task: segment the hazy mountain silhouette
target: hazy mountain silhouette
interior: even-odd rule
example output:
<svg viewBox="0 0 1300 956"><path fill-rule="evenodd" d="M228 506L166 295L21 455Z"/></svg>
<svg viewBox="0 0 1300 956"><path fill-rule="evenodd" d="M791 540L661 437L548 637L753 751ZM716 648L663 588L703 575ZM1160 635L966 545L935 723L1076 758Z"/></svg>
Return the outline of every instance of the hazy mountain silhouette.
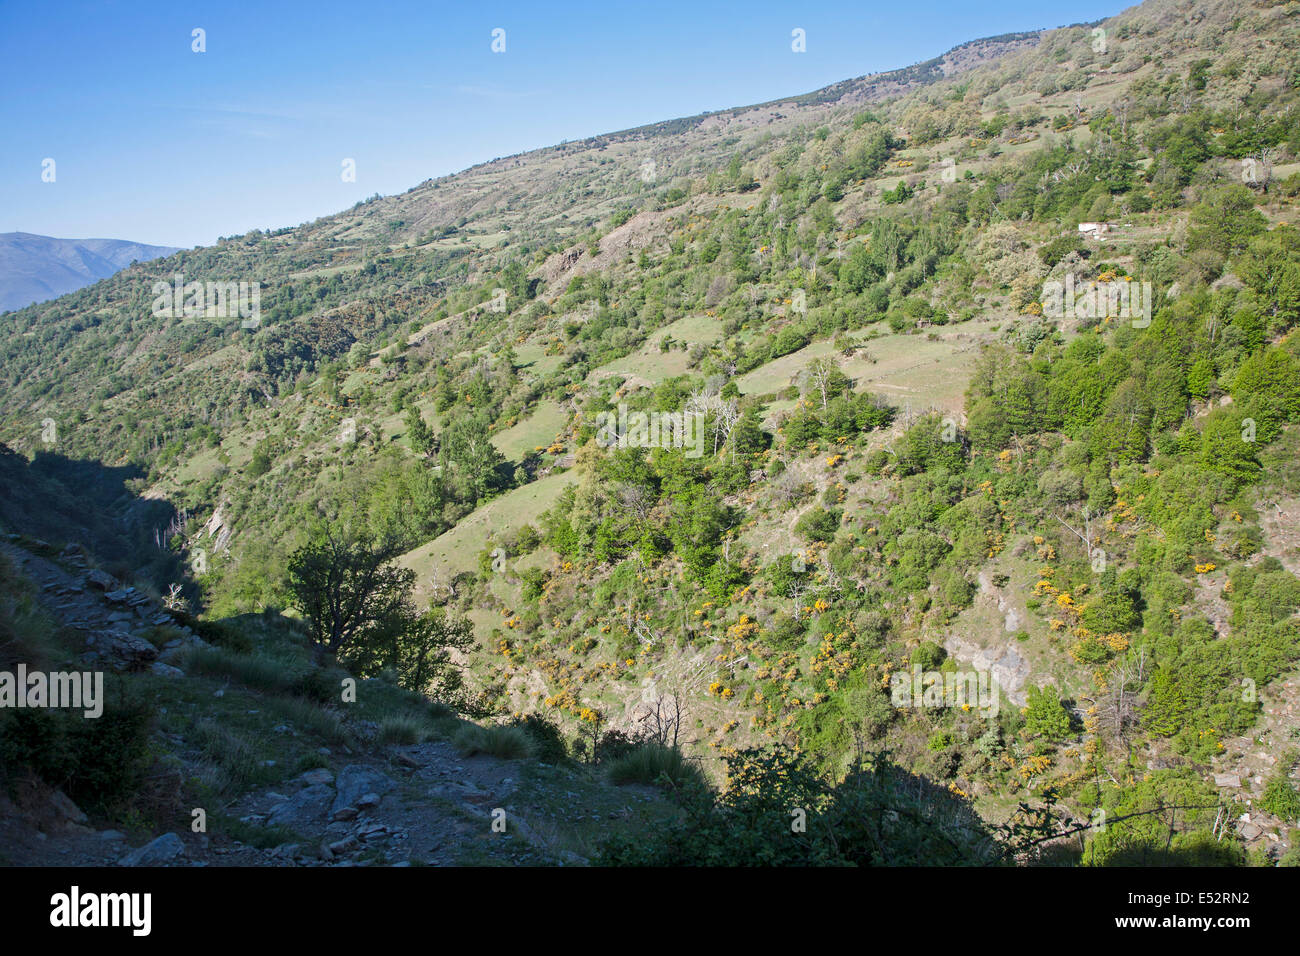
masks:
<svg viewBox="0 0 1300 956"><path fill-rule="evenodd" d="M179 249L114 239L61 239L20 232L0 234L0 311L16 309L73 291L110 276L135 261L145 261L172 254Z"/></svg>

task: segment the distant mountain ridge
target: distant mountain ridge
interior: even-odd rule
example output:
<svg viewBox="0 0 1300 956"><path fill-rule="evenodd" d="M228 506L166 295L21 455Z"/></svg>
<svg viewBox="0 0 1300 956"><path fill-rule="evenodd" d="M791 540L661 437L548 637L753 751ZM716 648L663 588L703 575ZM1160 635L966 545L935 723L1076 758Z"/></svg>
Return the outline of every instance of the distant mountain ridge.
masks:
<svg viewBox="0 0 1300 956"><path fill-rule="evenodd" d="M22 232L0 233L0 311L8 311L57 297L113 275L134 261L146 261L169 255L180 250L174 247L156 246L120 239L61 239Z"/></svg>

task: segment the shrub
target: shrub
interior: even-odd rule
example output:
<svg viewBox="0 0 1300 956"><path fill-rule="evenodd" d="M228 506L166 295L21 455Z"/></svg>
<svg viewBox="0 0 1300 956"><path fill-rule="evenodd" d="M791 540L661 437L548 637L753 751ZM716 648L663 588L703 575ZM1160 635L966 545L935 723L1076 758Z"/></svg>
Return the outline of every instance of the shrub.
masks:
<svg viewBox="0 0 1300 956"><path fill-rule="evenodd" d="M428 729L424 723L417 718L409 716L389 716L380 721L376 740L381 744L408 745L421 743L428 736Z"/></svg>
<svg viewBox="0 0 1300 956"><path fill-rule="evenodd" d="M910 654L910 662L915 665L919 665L922 670L930 670L938 667L947 656L946 650L939 644L932 642L923 642Z"/></svg>
<svg viewBox="0 0 1300 956"><path fill-rule="evenodd" d="M618 760L637 749L642 744L641 740L618 729L609 729L598 741L595 748L595 762L600 763L606 763Z"/></svg>
<svg viewBox="0 0 1300 956"><path fill-rule="evenodd" d="M795 532L812 541L828 542L833 539L840 522L841 514L838 510L826 510L820 507L815 507L799 519L795 526Z"/></svg>
<svg viewBox="0 0 1300 956"><path fill-rule="evenodd" d="M1294 765L1296 755L1292 753L1281 761L1266 785L1260 804L1263 809L1288 823L1300 821L1300 794L1290 780L1287 769Z"/></svg>
<svg viewBox="0 0 1300 956"><path fill-rule="evenodd" d="M683 795L684 815L654 831L630 837L616 836L603 846L597 862L601 865L679 866L684 865L764 866L783 865L968 865L994 862L997 852L989 831L971 809L954 794L879 759L856 767L837 784L818 773L808 761L783 748L768 752L743 751L727 758L728 789L721 793L689 788ZM791 830L796 811L803 813L804 829ZM641 750L625 759L638 759Z"/></svg>
<svg viewBox="0 0 1300 956"><path fill-rule="evenodd" d="M534 754L539 760L549 763L559 763L568 757L568 749L566 741L558 726L541 714L529 714L522 717L515 717L510 725L524 730L532 740Z"/></svg>
<svg viewBox="0 0 1300 956"><path fill-rule="evenodd" d="M98 719L87 720L79 713L45 710L17 710L0 712L0 778L11 777L20 767L27 767L52 786L59 787L83 808L105 812L121 805L139 791L148 761L148 741L154 710L143 702L123 701L109 705Z"/></svg>
<svg viewBox="0 0 1300 956"><path fill-rule="evenodd" d="M1041 687L1032 687L1028 690L1026 713L1026 727L1031 733L1043 736L1052 741L1060 741L1069 736L1071 728L1070 716L1061 701L1057 689L1048 685Z"/></svg>
<svg viewBox="0 0 1300 956"><path fill-rule="evenodd" d="M469 724L460 729L453 737L452 742L467 756L485 754L504 759L521 759L532 755L532 739L526 731L518 727L497 725L485 727Z"/></svg>
<svg viewBox="0 0 1300 956"><path fill-rule="evenodd" d="M620 785L638 783L642 784L668 786L677 789L694 784L703 784L703 777L697 765L684 756L678 748L654 743L646 743L631 749L608 762L608 772L611 782Z"/></svg>

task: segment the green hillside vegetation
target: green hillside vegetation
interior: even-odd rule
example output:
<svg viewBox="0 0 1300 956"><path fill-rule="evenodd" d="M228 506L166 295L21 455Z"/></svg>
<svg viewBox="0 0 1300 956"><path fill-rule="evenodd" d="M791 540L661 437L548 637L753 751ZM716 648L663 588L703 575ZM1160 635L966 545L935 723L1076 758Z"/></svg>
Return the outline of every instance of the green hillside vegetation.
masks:
<svg viewBox="0 0 1300 956"><path fill-rule="evenodd" d="M1222 786L1300 663L1300 71L1295 4L1149 1L1098 24L993 39L949 53L949 76L933 62L770 104L666 123L494 161L293 229L252 233L134 267L86 289L0 317L3 531L85 549L158 596L177 584L185 615L226 637L181 665L195 688L160 690L140 676L138 735L176 734L217 761L197 785L233 795L282 778L221 763L236 733L262 758L307 767L310 747L266 758L255 724L209 712L209 683L230 679L239 690L219 706L294 710L326 746L370 746L381 723L394 738L444 739L467 751L580 770L596 801L632 786L653 788L651 818L565 839L588 861L607 864L1264 865L1298 862L1294 759L1262 785ZM261 324L153 317L151 284L174 275L263 283ZM1000 675L993 708L900 704L893 691L913 667L951 677L982 668L973 652ZM617 410L700 415L702 447L605 447L597 429ZM1068 281L1151 289L1150 315L1053 314L1044 287ZM378 689L352 711L324 693L349 674ZM1238 833L1239 800L1267 789L1260 833ZM16 596L4 627L27 628Z"/></svg>

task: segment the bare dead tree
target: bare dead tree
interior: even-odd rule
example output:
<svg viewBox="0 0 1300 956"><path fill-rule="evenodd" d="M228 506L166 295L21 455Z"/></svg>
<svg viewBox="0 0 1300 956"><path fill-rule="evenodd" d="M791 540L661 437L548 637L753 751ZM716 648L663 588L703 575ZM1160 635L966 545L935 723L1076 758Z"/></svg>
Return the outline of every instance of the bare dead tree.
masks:
<svg viewBox="0 0 1300 956"><path fill-rule="evenodd" d="M1132 745L1130 731L1138 722L1141 712L1140 692L1146 681L1148 666L1145 652L1140 651L1121 660L1111 673L1106 690L1096 698L1079 697L1095 706L1099 730L1119 740L1124 744L1130 761L1132 757Z"/></svg>
<svg viewBox="0 0 1300 956"><path fill-rule="evenodd" d="M638 719L649 739L660 745L674 747L678 746L684 713L680 690L675 690L666 694L661 694L655 689L653 699L643 701L644 714Z"/></svg>
<svg viewBox="0 0 1300 956"><path fill-rule="evenodd" d="M1126 98L1122 98L1112 107L1119 121L1120 125L1121 137L1125 137L1127 132L1127 126L1131 105L1130 101Z"/></svg>
<svg viewBox="0 0 1300 956"><path fill-rule="evenodd" d="M1091 557L1094 546L1094 536L1093 521L1096 516L1089 505L1085 505L1080 510L1080 514L1083 520L1082 530L1077 529L1066 522L1057 514L1052 515L1059 523L1073 534L1084 544L1087 556Z"/></svg>
<svg viewBox="0 0 1300 956"><path fill-rule="evenodd" d="M715 433L715 455L717 445L716 436L721 434L721 444L725 447L729 442L732 434L741 417L737 402L733 400L728 400L719 407L717 418L717 427ZM735 449L733 444L730 453L731 459L734 464Z"/></svg>
<svg viewBox="0 0 1300 956"><path fill-rule="evenodd" d="M182 594L182 585L173 583L170 587L168 594L164 596L162 600L165 608L170 611L181 611L185 609L185 600Z"/></svg>
<svg viewBox="0 0 1300 956"><path fill-rule="evenodd" d="M648 519L657 501L647 488L641 485L626 483L620 483L615 490L615 494L621 505L643 522Z"/></svg>
<svg viewBox="0 0 1300 956"><path fill-rule="evenodd" d="M808 366L807 373L812 386L819 392L823 411L828 407L828 393L833 373L836 369L834 365L824 360L817 359Z"/></svg>

